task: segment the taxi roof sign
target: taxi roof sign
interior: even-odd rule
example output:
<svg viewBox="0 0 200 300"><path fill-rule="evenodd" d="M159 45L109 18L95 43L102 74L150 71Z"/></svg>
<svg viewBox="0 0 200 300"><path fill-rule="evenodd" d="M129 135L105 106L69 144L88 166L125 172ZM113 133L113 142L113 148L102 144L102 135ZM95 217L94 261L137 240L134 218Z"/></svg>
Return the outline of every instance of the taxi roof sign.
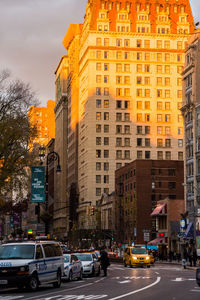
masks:
<svg viewBox="0 0 200 300"><path fill-rule="evenodd" d="M32 229L28 229L28 234L32 234L33 232L33 230Z"/></svg>

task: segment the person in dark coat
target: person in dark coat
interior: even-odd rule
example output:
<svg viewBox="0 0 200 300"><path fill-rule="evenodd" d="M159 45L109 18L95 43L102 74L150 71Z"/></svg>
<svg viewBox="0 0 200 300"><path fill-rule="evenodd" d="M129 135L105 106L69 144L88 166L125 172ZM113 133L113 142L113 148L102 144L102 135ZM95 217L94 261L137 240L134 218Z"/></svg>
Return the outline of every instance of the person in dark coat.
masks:
<svg viewBox="0 0 200 300"><path fill-rule="evenodd" d="M193 256L192 254L193 262L193 266L196 267L196 262L198 257L197 256L197 252L195 248L193 248Z"/></svg>
<svg viewBox="0 0 200 300"><path fill-rule="evenodd" d="M110 264L108 255L106 251L104 250L102 250L101 253L100 259L101 267L104 272L104 276L107 276L107 269Z"/></svg>

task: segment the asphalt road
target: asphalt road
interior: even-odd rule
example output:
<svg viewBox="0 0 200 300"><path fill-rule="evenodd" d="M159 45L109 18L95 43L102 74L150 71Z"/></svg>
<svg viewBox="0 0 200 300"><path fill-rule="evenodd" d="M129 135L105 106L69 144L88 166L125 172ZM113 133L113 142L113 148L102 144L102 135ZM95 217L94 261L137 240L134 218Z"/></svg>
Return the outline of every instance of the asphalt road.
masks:
<svg viewBox="0 0 200 300"><path fill-rule="evenodd" d="M60 300L90 300L99 299L112 300L123 299L127 300L131 299L138 300L200 300L200 287L196 284L195 275L195 271L191 270L184 270L179 266L165 265L157 264L149 269L147 268L125 268L124 266L117 264L112 264L109 268L107 277L93 277L85 278L81 281L66 282L62 284L61 288L56 289L51 286L40 287L38 291L34 293L31 293L25 290L21 292L16 289L12 289L0 290L0 300Z"/></svg>

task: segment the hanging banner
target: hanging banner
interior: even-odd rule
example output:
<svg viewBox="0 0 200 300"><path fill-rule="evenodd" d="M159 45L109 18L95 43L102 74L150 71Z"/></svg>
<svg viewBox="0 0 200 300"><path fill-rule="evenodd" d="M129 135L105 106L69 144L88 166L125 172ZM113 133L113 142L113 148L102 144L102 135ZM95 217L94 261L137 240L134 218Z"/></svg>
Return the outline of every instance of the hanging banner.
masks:
<svg viewBox="0 0 200 300"><path fill-rule="evenodd" d="M45 202L45 167L43 166L39 166L37 167L31 167L31 203L40 203Z"/></svg>

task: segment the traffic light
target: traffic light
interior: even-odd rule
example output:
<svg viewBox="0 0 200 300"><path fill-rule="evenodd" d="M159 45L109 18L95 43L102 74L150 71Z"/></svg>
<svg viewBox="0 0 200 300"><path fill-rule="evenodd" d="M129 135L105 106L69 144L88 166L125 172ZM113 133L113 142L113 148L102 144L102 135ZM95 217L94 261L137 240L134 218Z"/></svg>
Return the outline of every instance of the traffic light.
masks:
<svg viewBox="0 0 200 300"><path fill-rule="evenodd" d="M94 215L95 209L95 207L93 205L91 208L91 215Z"/></svg>

